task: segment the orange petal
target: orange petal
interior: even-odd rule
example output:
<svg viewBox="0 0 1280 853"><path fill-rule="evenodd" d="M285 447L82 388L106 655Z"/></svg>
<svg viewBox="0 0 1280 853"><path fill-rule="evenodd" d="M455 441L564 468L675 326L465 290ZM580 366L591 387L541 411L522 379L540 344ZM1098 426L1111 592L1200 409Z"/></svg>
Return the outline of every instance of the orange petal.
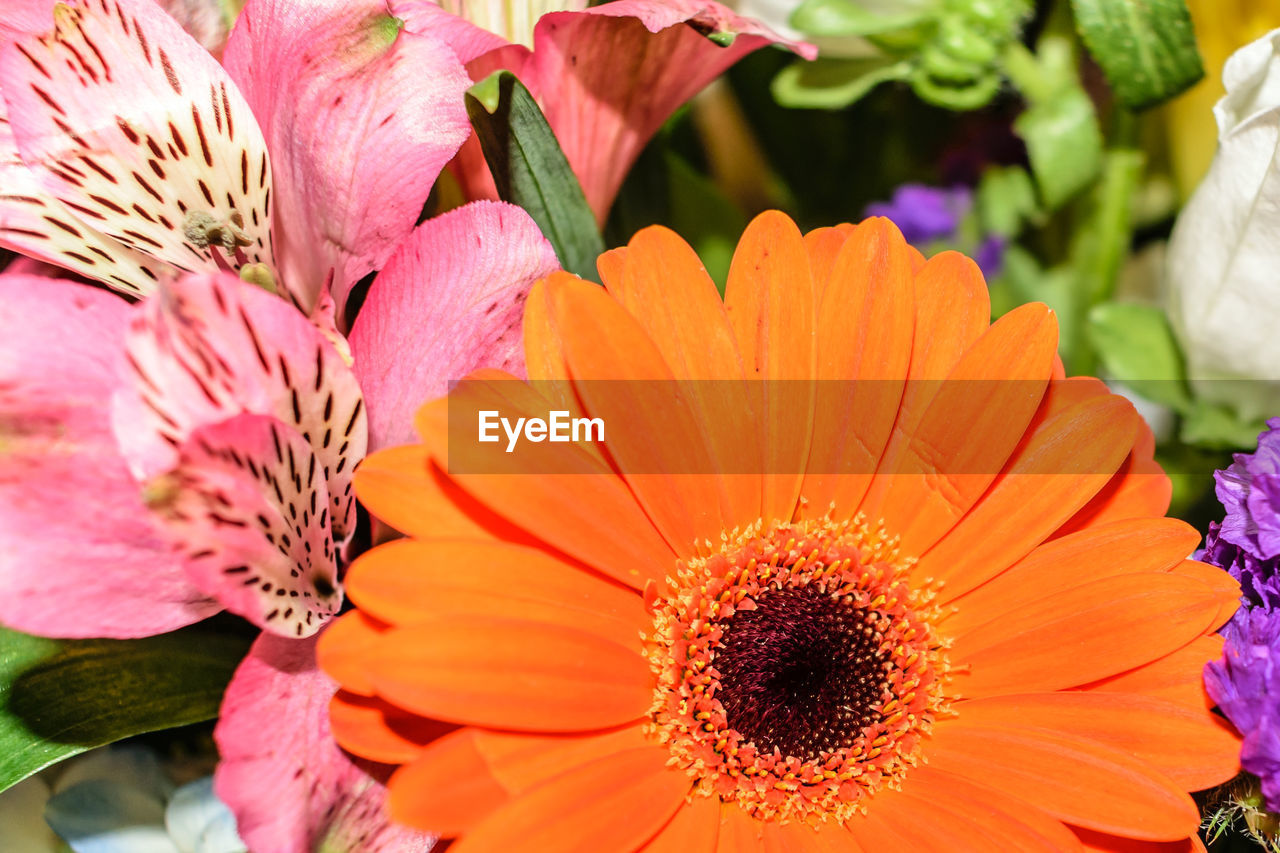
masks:
<svg viewBox="0 0 1280 853"><path fill-rule="evenodd" d="M495 778L512 794L521 794L566 771L618 753L637 749L651 744L640 725L632 724L604 732L546 735L491 731L481 731L477 736L477 748Z"/></svg>
<svg viewBox="0 0 1280 853"><path fill-rule="evenodd" d="M1155 442L1151 428L1143 421L1140 425L1140 432L1128 459L1108 485L1076 514L1056 535L1062 535L1081 529L1108 523L1123 518L1162 516L1167 512L1172 494L1172 483L1154 458Z"/></svg>
<svg viewBox="0 0 1280 853"><path fill-rule="evenodd" d="M1149 840L1175 840L1193 834L1201 817L1191 797L1168 777L1118 751L1083 739L1046 731L1027 732L967 724L963 715L939 723L923 749L929 768L962 776L982 785L1027 800L1060 820L1095 830Z"/></svg>
<svg viewBox="0 0 1280 853"><path fill-rule="evenodd" d="M640 848L640 853L711 853L715 851L719 832L720 804L718 798L695 796L692 802L678 809L669 822L646 844Z"/></svg>
<svg viewBox="0 0 1280 853"><path fill-rule="evenodd" d="M563 341L576 392L591 416L604 420L607 449L637 500L675 552L683 556L692 556L695 542L718 535L722 527L719 484L705 436L660 352L636 320L600 288L565 274L548 280L553 321Z"/></svg>
<svg viewBox="0 0 1280 853"><path fill-rule="evenodd" d="M1097 851L1097 853L1205 853L1204 843L1195 835L1178 841L1164 842L1138 841L1079 828L1074 829L1086 851Z"/></svg>
<svg viewBox="0 0 1280 853"><path fill-rule="evenodd" d="M701 433L706 436L715 470L738 474L720 497L727 516L734 524L751 522L760 516L760 471L742 471L743 459L759 459L758 434L741 428L744 421L750 422L749 400L742 363L722 299L694 250L671 230L654 225L637 233L628 244L624 272L606 283L608 290L642 327L679 380L695 380L681 385L689 396Z"/></svg>
<svg viewBox="0 0 1280 853"><path fill-rule="evenodd" d="M1220 635L1209 634L1197 638L1177 650L1154 661L1120 674L1086 684L1082 689L1111 693L1138 693L1164 699L1193 708L1212 708L1214 704L1205 691L1202 676L1203 666L1210 661L1221 658L1224 641Z"/></svg>
<svg viewBox="0 0 1280 853"><path fill-rule="evenodd" d="M478 456L465 470L454 464L449 476L479 503L555 548L626 584L641 590L648 579L661 580L674 563L674 555L621 479L577 443L539 443L490 463ZM545 416L553 404L522 383L474 377L456 385L449 401L455 422L475 423L475 419L459 411L499 410L507 417ZM424 408L419 417L425 443L438 463L449 464L449 433L422 416L429 414ZM600 518L609 518L609 525L600 524Z"/></svg>
<svg viewBox="0 0 1280 853"><path fill-rule="evenodd" d="M423 751L414 762L395 771L389 781L389 810L394 821L448 837L455 837L469 831L509 800L510 795L489 772L475 744L476 729L464 728L438 739Z"/></svg>
<svg viewBox="0 0 1280 853"><path fill-rule="evenodd" d="M845 826L861 849L867 853L876 853L880 851L909 850L930 850L929 843L936 843L937 839L923 839L923 847L919 835L911 834L915 821L904 823L892 823L887 816L896 812L892 803L880 813L880 805L889 801L894 791L883 789L868 805L868 810L865 814L853 816Z"/></svg>
<svg viewBox="0 0 1280 853"><path fill-rule="evenodd" d="M994 853L1011 850L1056 853L1077 847L1075 840L1065 826L1032 806L1022 805L1032 826L1020 820L1024 810L1009 814L1018 804L1001 794L971 783L962 778L923 767L910 771L902 791L887 790L878 792L868 805L870 811L907 839L906 849L945 851L949 853Z"/></svg>
<svg viewBox="0 0 1280 853"><path fill-rule="evenodd" d="M1205 583L1219 593L1222 602L1219 612L1211 624L1214 629L1218 629L1229 621L1239 608L1240 584L1224 569L1194 560L1184 560L1168 569L1173 573L1188 577L1193 577Z"/></svg>
<svg viewBox="0 0 1280 853"><path fill-rule="evenodd" d="M819 228L804 234L804 242L809 255L811 270L814 284L816 304L820 304L834 268L836 259L845 242L857 226L847 223L842 223L836 226Z"/></svg>
<svg viewBox="0 0 1280 853"><path fill-rule="evenodd" d="M376 653L377 644L389 626L359 611L351 611L330 623L319 637L316 651L318 664L325 673L341 684L344 689L358 694L372 696L375 688L368 676L368 659Z"/></svg>
<svg viewBox="0 0 1280 853"><path fill-rule="evenodd" d="M401 532L414 537L498 535L504 538L521 536L517 530L468 496L447 478L431 460L427 448L420 444L383 449L363 459L354 474L354 484L358 497L374 516Z"/></svg>
<svg viewBox="0 0 1280 853"><path fill-rule="evenodd" d="M911 436L903 440L897 453L882 459L876 485L861 506L869 518L883 518L902 538L904 553L919 554L941 537L974 505L1017 447L1041 401L1048 379L1049 363L1057 344L1056 321L1046 307L1032 304L1010 311L984 333L939 386Z"/></svg>
<svg viewBox="0 0 1280 853"><path fill-rule="evenodd" d="M799 495L813 427L813 385L816 352L815 323L816 299L808 252L798 229L785 214L771 210L756 217L746 228L735 252L726 284L725 305L747 378L768 380L761 390L762 398L752 402L762 428L764 485L762 517L790 519Z"/></svg>
<svg viewBox="0 0 1280 853"><path fill-rule="evenodd" d="M847 239L836 261L817 316L818 353L817 366L817 390L812 443L802 492L808 502L823 510L833 502L839 516L851 517L864 496L892 432L911 356L915 309L914 285L906 244L897 228L885 219L872 219L858 226Z"/></svg>
<svg viewBox="0 0 1280 853"><path fill-rule="evenodd" d="M339 690L330 702L330 718L336 742L348 751L374 762L393 764L404 764L415 760L429 743L458 728L454 725L408 713L375 697L367 697Z"/></svg>
<svg viewBox="0 0 1280 853"><path fill-rule="evenodd" d="M629 252L629 247L623 246L602 253L597 259L597 270L601 277L601 281L606 288L612 290L620 285L625 275L626 258Z"/></svg>
<svg viewBox="0 0 1280 853"><path fill-rule="evenodd" d="M508 853L515 850L542 851L635 850L657 832L683 804L691 783L683 771L665 766L671 754L665 747L654 745L621 753L568 771L502 806L455 843L451 853Z"/></svg>
<svg viewBox="0 0 1280 853"><path fill-rule="evenodd" d="M1085 583L1114 575L1163 570L1178 564L1200 541L1200 533L1183 521L1163 518L1143 518L1115 522L1052 540L1038 547L1003 573L956 600L957 611L946 618L944 631L950 636L959 636L984 623L1015 611L1032 602Z"/></svg>
<svg viewBox="0 0 1280 853"><path fill-rule="evenodd" d="M580 628L623 646L639 646L639 634L646 621L642 599L632 591L606 581L541 550L490 540L435 539L393 542L366 553L353 563L345 583L352 601L374 617L397 625L422 623L451 615L519 619Z"/></svg>
<svg viewBox="0 0 1280 853"><path fill-rule="evenodd" d="M573 418L582 417L584 413L572 389L562 343L552 323L546 281L541 279L532 288L526 301L522 325L527 376L538 393L555 404L556 408L568 411Z"/></svg>
<svg viewBox="0 0 1280 853"><path fill-rule="evenodd" d="M947 601L982 584L1031 552L1103 486L1128 454L1138 417L1127 400L1111 395L1087 399L1049 418L1028 434L1003 471L978 503L941 541L922 556L915 570L916 577L938 577L946 583L940 598Z"/></svg>
<svg viewBox="0 0 1280 853"><path fill-rule="evenodd" d="M848 832L841 826L833 822L825 823L815 827L803 822L793 822L782 824L772 821L762 823L763 849L767 853L861 853L862 849Z"/></svg>
<svg viewBox="0 0 1280 853"><path fill-rule="evenodd" d="M966 723L1015 731L1049 730L1095 741L1150 765L1168 776L1185 791L1201 790L1230 780L1239 770L1239 741L1225 721L1204 709L1195 709L1148 696L1086 692L1059 692L1055 693L1010 695L957 703L955 710Z"/></svg>
<svg viewBox="0 0 1280 853"><path fill-rule="evenodd" d="M761 848L763 841L763 823L751 816L734 802L723 802L720 809L719 833L715 850L719 853L740 853L740 851L757 850Z"/></svg>
<svg viewBox="0 0 1280 853"><path fill-rule="evenodd" d="M1079 845L1069 828L1031 803L964 778L925 765L912 769L903 790L923 801L935 803L953 813L967 816L980 824L988 837L996 840L998 850L1025 850L1064 851L1076 849Z"/></svg>
<svg viewBox="0 0 1280 853"><path fill-rule="evenodd" d="M1199 581L1166 573L1125 574L1085 584L1028 604L1018 612L1005 614L957 638L949 656L953 666L968 667L954 678L951 687L961 695L971 697L1061 689L1113 675L1154 660L1184 645L1206 631L1221 605L1220 595Z"/></svg>
<svg viewBox="0 0 1280 853"><path fill-rule="evenodd" d="M647 663L637 650L628 649L581 630L533 622L487 618L449 618L427 624L396 628L385 632L374 655L368 662L370 677L379 695L400 706L420 714L454 722L525 731L572 731L607 728L642 717L652 700L652 677Z"/></svg>

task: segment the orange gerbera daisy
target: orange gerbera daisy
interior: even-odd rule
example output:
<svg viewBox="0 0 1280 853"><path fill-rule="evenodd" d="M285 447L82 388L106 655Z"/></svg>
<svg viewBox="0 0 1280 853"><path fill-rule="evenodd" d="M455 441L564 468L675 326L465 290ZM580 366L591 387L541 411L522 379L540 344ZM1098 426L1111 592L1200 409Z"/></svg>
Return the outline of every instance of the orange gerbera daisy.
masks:
<svg viewBox="0 0 1280 853"><path fill-rule="evenodd" d="M356 473L356 492L376 516L411 537L377 547L353 564L346 586L357 608L321 637L321 663L343 686L332 704L333 729L343 747L370 760L401 765L389 783L394 818L456 840L450 851L869 851L1187 850L1197 847L1198 810L1187 792L1225 781L1237 770L1237 741L1207 708L1199 673L1220 647L1212 633L1235 609L1239 589L1226 573L1185 559L1199 539L1188 525L1162 517L1170 495L1148 432L1130 406L1094 379L1061 379L1054 314L1029 304L991 324L985 285L974 263L951 252L924 261L885 219L801 234L787 217L771 212L753 222L737 249L723 302L692 250L670 231L652 227L599 260L605 288L557 273L530 293L524 327L529 386L487 373L457 388L451 404L531 412L550 404L606 423L605 444L539 444L563 473L462 473L447 466L447 418L441 400L419 413L424 444L372 455ZM652 405L671 379L721 380L685 385L679 405Z"/></svg>

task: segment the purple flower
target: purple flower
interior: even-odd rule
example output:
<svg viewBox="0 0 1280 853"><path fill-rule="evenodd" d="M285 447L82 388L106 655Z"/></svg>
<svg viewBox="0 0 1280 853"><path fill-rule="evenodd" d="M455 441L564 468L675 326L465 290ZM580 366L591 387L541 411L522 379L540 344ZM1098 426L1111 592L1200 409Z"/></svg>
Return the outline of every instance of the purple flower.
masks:
<svg viewBox="0 0 1280 853"><path fill-rule="evenodd" d="M1241 584L1244 607L1261 607L1269 610L1280 609L1280 558L1262 560L1237 545L1223 539L1221 525L1211 522L1205 540L1205 547L1195 555L1196 559L1225 569Z"/></svg>
<svg viewBox="0 0 1280 853"><path fill-rule="evenodd" d="M917 184L905 184L896 188L891 202L870 204L866 209L867 216L882 216L890 219L898 226L906 240L911 243L923 242L952 237L972 203L970 190L962 186L950 189L929 187Z"/></svg>
<svg viewBox="0 0 1280 853"><path fill-rule="evenodd" d="M1267 809L1280 812L1280 704L1273 698L1280 694L1280 612L1263 607L1242 608L1221 632L1226 640L1223 659L1207 664L1203 675L1208 694L1242 735L1241 766L1260 779Z"/></svg>
<svg viewBox="0 0 1280 853"><path fill-rule="evenodd" d="M1215 473L1216 494L1227 511L1218 534L1220 538L1243 549L1256 558L1267 560L1280 556L1280 418L1273 418L1267 422L1268 430L1259 435L1257 450L1252 454L1236 454L1232 466Z"/></svg>
<svg viewBox="0 0 1280 853"><path fill-rule="evenodd" d="M956 245L974 258L987 279L997 274L1001 270L1005 240L997 235L988 235L977 245L962 245L961 223L972 207L972 194L968 187L937 188L918 184L903 184L895 190L891 201L869 204L864 212L868 216L884 216L898 226L907 242L918 245L940 241Z"/></svg>

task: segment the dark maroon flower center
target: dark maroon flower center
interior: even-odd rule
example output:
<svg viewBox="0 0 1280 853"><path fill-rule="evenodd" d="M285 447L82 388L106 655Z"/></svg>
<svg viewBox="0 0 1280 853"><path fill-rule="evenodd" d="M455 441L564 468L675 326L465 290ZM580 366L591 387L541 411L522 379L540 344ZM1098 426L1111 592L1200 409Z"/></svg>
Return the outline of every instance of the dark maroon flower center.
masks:
<svg viewBox="0 0 1280 853"><path fill-rule="evenodd" d="M799 587L768 591L755 598L755 610L739 610L723 624L725 632L711 662L720 676L717 696L724 708L728 724L765 754L778 749L782 755L811 760L823 752L851 747L861 732L881 718L873 707L883 699L887 672L893 665L880 653L884 638L880 626L886 617L878 611L864 609L815 588Z"/></svg>

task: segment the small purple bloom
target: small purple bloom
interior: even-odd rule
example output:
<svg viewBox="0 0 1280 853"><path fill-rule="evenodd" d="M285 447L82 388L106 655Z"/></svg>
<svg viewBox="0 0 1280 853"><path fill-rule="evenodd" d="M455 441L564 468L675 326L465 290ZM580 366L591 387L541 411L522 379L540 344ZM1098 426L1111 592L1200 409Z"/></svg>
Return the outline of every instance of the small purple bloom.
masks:
<svg viewBox="0 0 1280 853"><path fill-rule="evenodd" d="M866 209L867 216L882 216L890 219L902 232L908 243L919 243L953 237L963 216L968 212L972 202L970 190L962 186L950 189L929 187L917 184L904 184L897 188L890 202L869 204Z"/></svg>
<svg viewBox="0 0 1280 853"><path fill-rule="evenodd" d="M1227 511L1219 531L1220 538L1245 550L1254 557L1265 560L1280 556L1280 418L1273 418L1267 422L1268 430L1260 434L1256 452L1252 454L1236 454L1232 466L1215 473L1216 494Z"/></svg>
<svg viewBox="0 0 1280 853"><path fill-rule="evenodd" d="M1226 640L1223 659L1207 663L1204 673L1205 687L1209 695L1244 738L1241 750L1241 765L1247 771L1260 778L1267 809L1280 812L1280 704L1273 698L1280 695L1280 612L1263 607L1241 608L1221 632Z"/></svg>
<svg viewBox="0 0 1280 853"><path fill-rule="evenodd" d="M972 238L961 235L961 222L969 213L973 204L972 193L968 187L937 188L918 184L903 184L895 190L891 201L869 204L864 212L868 216L882 216L891 220L901 231L907 242L919 246L940 240L962 250L973 258L988 279L998 274L1002 267L1005 240L997 235L988 235L976 246L972 245Z"/></svg>

